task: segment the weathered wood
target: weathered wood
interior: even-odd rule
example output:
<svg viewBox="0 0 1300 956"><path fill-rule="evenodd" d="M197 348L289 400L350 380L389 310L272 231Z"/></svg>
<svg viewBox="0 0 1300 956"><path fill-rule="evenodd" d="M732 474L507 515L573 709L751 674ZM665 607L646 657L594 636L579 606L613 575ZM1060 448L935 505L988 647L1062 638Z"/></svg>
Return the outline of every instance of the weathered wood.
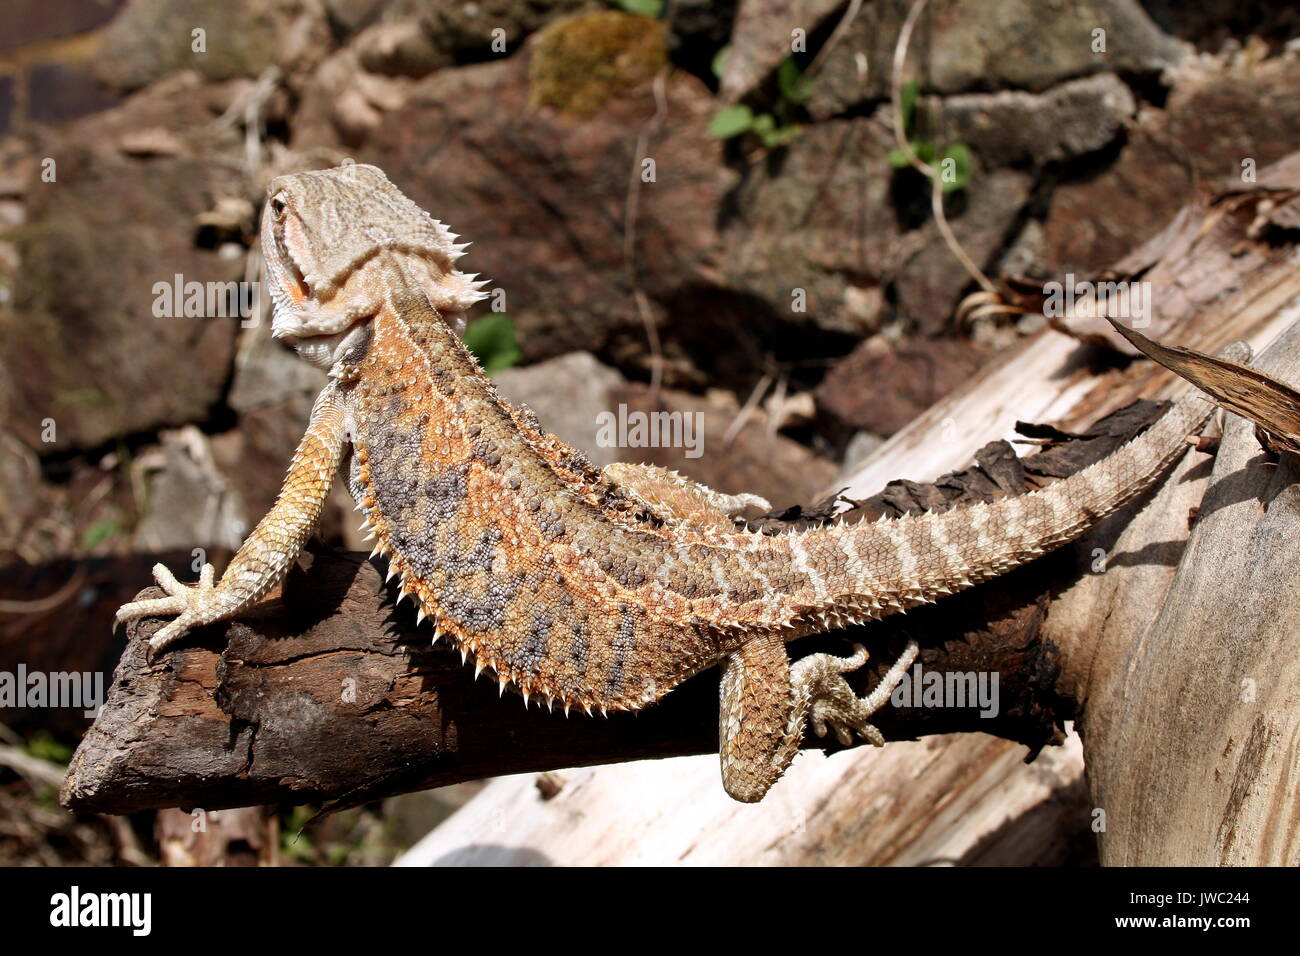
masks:
<svg viewBox="0 0 1300 956"><path fill-rule="evenodd" d="M401 792L500 774L717 751L717 674L702 674L644 713L564 717L509 695L503 700L491 679L475 681L455 650L429 646L430 628L417 629L410 607L394 608L394 593L362 554L313 554L289 575L281 599L265 603L249 616L200 631L152 664L145 662L145 640L161 621L135 623L106 707L77 750L62 795L69 808L111 813L170 806L217 808L252 804L327 801L346 806ZM999 672L1002 707L994 717L980 717L977 709L888 708L878 725L891 738L979 729L1036 747L1060 740L1059 726L1073 710L1049 688L1060 661L1035 636L1049 589L1076 569L1060 554L1016 573L1003 588L982 588L903 618L801 641L795 653L824 649L846 653L849 639L870 641L874 661L851 678L861 692L874 683L913 633L925 635L927 671ZM962 483L979 499L1008 484L1025 491L1025 477L1008 450L984 456L985 467L951 479L945 490L959 502ZM1135 414L1114 418L1112 434L1072 443L1075 469L1098 457L1153 415L1154 406L1139 406ZM861 506L869 515L908 498L896 489ZM912 487L911 494L924 500L939 494L931 487ZM1042 459L1059 463L1060 449Z"/></svg>
<svg viewBox="0 0 1300 956"><path fill-rule="evenodd" d="M1300 457L1285 452L1275 461L1262 451L1251 424L1232 415L1200 509L1200 515L1165 598L1151 624L1110 645L1081 692L1086 696L1085 751L1096 804L1107 816L1100 849L1104 863L1120 865L1300 865L1300 627ZM1285 382L1300 383L1300 325L1299 321L1258 359L1259 366Z"/></svg>

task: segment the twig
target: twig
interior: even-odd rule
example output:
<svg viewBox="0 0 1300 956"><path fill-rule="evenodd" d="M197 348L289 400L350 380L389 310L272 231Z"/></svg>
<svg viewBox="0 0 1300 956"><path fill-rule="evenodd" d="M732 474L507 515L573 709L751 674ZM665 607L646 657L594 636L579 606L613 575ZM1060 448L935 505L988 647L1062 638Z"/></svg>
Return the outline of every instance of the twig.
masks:
<svg viewBox="0 0 1300 956"><path fill-rule="evenodd" d="M78 567L69 580L53 593L44 597L27 601L19 600L0 600L0 613L19 614L42 614L60 606L78 591L85 582L86 576L84 567Z"/></svg>
<svg viewBox="0 0 1300 956"><path fill-rule="evenodd" d="M723 445L729 447L748 420L754 409L761 401L772 381L774 375L770 372L766 372L760 379L728 427L723 437Z"/></svg>
<svg viewBox="0 0 1300 956"><path fill-rule="evenodd" d="M895 46L891 84L891 101L894 119L894 134L897 145L912 167L927 177L932 185L931 204L932 212L941 235L954 256L967 272L988 293L997 296L996 287L965 252L949 225L944 212L942 181L937 172L917 156L907 138L901 103L902 75L912 32L928 0L916 0L902 26Z"/></svg>
<svg viewBox="0 0 1300 956"><path fill-rule="evenodd" d="M15 747L0 744L0 765L15 771L33 785L38 786L57 788L61 787L65 774L65 768L58 764L32 756Z"/></svg>
<svg viewBox="0 0 1300 956"><path fill-rule="evenodd" d="M805 80L809 80L822 69L831 50L843 39L860 11L862 4L862 0L851 0L844 14L825 43L817 53L803 75Z"/></svg>

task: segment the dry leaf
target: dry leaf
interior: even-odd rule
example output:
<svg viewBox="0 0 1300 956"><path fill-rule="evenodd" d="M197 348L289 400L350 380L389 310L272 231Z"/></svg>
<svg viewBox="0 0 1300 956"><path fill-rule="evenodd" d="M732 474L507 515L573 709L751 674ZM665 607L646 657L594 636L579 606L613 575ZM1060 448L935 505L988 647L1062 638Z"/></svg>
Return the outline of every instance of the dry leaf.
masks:
<svg viewBox="0 0 1300 956"><path fill-rule="evenodd" d="M1107 317L1114 329L1145 355L1197 386L1217 404L1252 421L1269 436L1268 446L1275 450L1285 450L1300 455L1300 391L1255 369L1227 358L1215 357L1188 348L1164 346Z"/></svg>

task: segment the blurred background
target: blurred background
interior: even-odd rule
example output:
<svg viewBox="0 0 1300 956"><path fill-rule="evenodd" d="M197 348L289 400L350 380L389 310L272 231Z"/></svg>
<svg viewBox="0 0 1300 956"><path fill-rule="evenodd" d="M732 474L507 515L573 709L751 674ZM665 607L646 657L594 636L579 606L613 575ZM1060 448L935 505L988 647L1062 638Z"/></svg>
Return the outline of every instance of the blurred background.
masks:
<svg viewBox="0 0 1300 956"><path fill-rule="evenodd" d="M1005 348L1043 327L1041 314L954 318L977 283L933 218L931 168L954 239L978 271L1038 284L1066 273L1093 276L1163 228L1186 201L1240 176L1244 157L1264 167L1300 144L1300 10L1253 0L935 0L919 13L897 80L894 49L914 3L903 0L478 0L7 0L0 14L0 672L112 674L125 637L111 628L112 611L147 584L152 563L224 562L272 501L322 378L270 339L258 289L257 220L266 182L281 173L354 161L378 164L405 193L474 244L461 267L489 278L493 295L466 336L509 399L530 403L547 426L603 465L616 459L665 463L727 492L754 491L779 506L818 500L882 442ZM476 784L404 797L331 817L300 835L314 808L228 812L221 846L196 846L187 814L75 818L54 800L63 768L88 720L80 707L24 706L0 687L0 864L208 862L322 865L387 863L475 792ZM707 453L694 458L681 448L607 448L594 441L598 414L619 407L701 413ZM349 501L339 488L320 533L327 544L357 548ZM1069 846L1055 862L1090 863L1091 847Z"/></svg>

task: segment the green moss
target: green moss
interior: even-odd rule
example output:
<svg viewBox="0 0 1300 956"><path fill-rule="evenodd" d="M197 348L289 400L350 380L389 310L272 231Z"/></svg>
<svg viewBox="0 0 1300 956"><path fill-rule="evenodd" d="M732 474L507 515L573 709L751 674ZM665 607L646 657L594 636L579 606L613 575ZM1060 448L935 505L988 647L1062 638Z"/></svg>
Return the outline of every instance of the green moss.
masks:
<svg viewBox="0 0 1300 956"><path fill-rule="evenodd" d="M547 106L574 116L585 118L595 115L608 100L636 87L652 78L667 63L666 26L662 21L616 11L599 11L557 20L538 35L530 66L530 106Z"/></svg>

